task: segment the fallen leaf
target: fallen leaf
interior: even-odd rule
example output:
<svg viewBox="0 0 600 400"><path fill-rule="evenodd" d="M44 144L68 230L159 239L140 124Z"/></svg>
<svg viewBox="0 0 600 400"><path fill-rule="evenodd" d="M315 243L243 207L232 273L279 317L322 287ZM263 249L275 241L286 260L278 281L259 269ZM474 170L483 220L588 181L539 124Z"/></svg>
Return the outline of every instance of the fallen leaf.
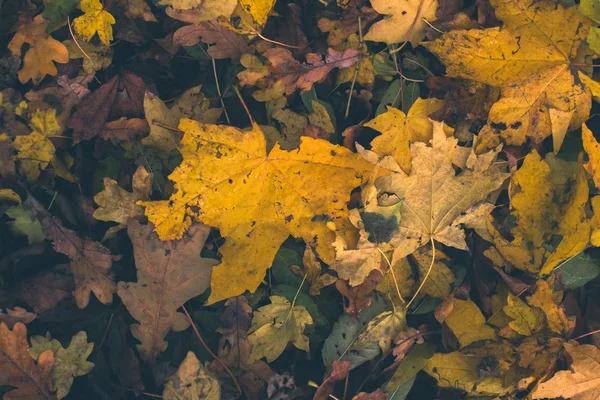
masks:
<svg viewBox="0 0 600 400"><path fill-rule="evenodd" d="M433 121L429 119L429 115L440 109L444 106L444 102L437 99L430 99L424 100L419 97L411 107L407 114L398 109L390 106L385 113L379 115L363 126L377 130L383 134L375 138L371 143L371 149L381 157L390 156L395 160L405 173L410 173L412 160L410 146L411 143L420 142L429 142L433 137L434 125ZM444 125L444 131L447 135L451 135L452 131L450 128Z"/></svg>
<svg viewBox="0 0 600 400"><path fill-rule="evenodd" d="M22 205L20 205L11 207L6 210L6 215L15 221L8 222L11 232L17 235L26 236L28 240L29 245L40 243L43 243L46 238L43 233L40 225L38 221L32 218L31 211L24 209Z"/></svg>
<svg viewBox="0 0 600 400"><path fill-rule="evenodd" d="M128 119L123 117L118 120L109 122L105 125L99 133L99 136L105 140L109 140L116 145L120 142L125 141L133 141L145 136L151 131L146 120L138 118L132 118Z"/></svg>
<svg viewBox="0 0 600 400"><path fill-rule="evenodd" d="M359 16L363 27L366 25L378 16L377 12L371 8L367 7L358 8L350 8L345 9L340 19L334 20L327 18L321 18L316 22L320 30L328 33L327 44L330 46L337 46L343 43L349 36L358 32L359 30Z"/></svg>
<svg viewBox="0 0 600 400"><path fill-rule="evenodd" d="M29 312L25 309L20 307L15 307L12 310L7 308L5 313L0 311L0 323L3 323L7 325L9 329L12 329L14 325L18 322L25 324L27 324L31 322L38 316L34 313Z"/></svg>
<svg viewBox="0 0 600 400"><path fill-rule="evenodd" d="M336 382L346 378L347 374L348 375L350 363L349 361L334 361L332 366L332 370L329 375L318 388L313 397L313 400L328 400L330 395L334 392Z"/></svg>
<svg viewBox="0 0 600 400"><path fill-rule="evenodd" d="M553 398L566 398L576 400L583 400L592 399L600 395L600 378L598 375L600 360L600 351L596 346L587 344L582 345L570 343L564 343L563 345L570 357L570 367L568 371L557 371L551 379L538 385L536 389L532 392L532 398L536 399Z"/></svg>
<svg viewBox="0 0 600 400"><path fill-rule="evenodd" d="M41 171L43 171L54 158L56 150L54 145L51 140L51 137L58 135L64 130L58 123L55 109L49 109L45 111L38 110L33 114L30 124L33 131L28 135L15 137L13 145L17 151L16 159L19 160L19 170L24 173L29 181L35 181L39 176Z"/></svg>
<svg viewBox="0 0 600 400"><path fill-rule="evenodd" d="M31 347L27 350L31 356L39 362L41 355L46 351L50 350L54 353L55 361L50 374L52 381L52 386L56 393L58 400L64 398L69 392L74 381L74 377L82 376L88 374L95 365L87 360L93 349L94 343L87 343L87 337L86 332L82 331L73 336L68 347L64 348L58 340L54 339L50 340L43 336L31 336Z"/></svg>
<svg viewBox="0 0 600 400"><path fill-rule="evenodd" d="M529 304L542 310L552 331L564 337L570 329L570 324L562 308L558 306L555 302L551 288L545 280L539 279L536 284L536 290L533 294L527 298Z"/></svg>
<svg viewBox="0 0 600 400"><path fill-rule="evenodd" d="M0 323L0 386L12 386L16 388L4 394L3 398L7 400L25 399L32 400L48 400L57 398L52 394L51 387L50 373L55 361L54 354L50 349L40 354L37 364L27 351L29 346L27 340L27 329L24 324L17 322L14 326L12 332L5 323Z"/></svg>
<svg viewBox="0 0 600 400"><path fill-rule="evenodd" d="M183 118L178 128L186 132L181 144L183 162L170 176L177 190L169 201L143 202L149 220L154 223L161 240L179 239L195 218L218 228L227 242L219 249L223 256L222 264L213 271L210 303L257 288L281 244L290 234L305 239L309 244L313 241L318 228L323 232L328 230L323 222L310 220L317 215L327 215L334 221L347 216L345 204L351 190L362 182L364 174L372 167L346 149L326 142L304 137L298 151L288 152L281 150L277 145L266 155L264 135L256 124L251 132L244 132L232 127L202 124ZM316 248L320 258L326 260L327 244L318 241ZM325 192L311 190L326 178L329 189ZM233 199L230 193L238 193ZM279 198L274 203L271 198Z"/></svg>
<svg viewBox="0 0 600 400"><path fill-rule="evenodd" d="M197 44L199 40L209 45L207 52L210 56L216 59L224 59L229 58L236 62L238 62L242 54L250 52L251 50L245 37L234 32L221 25L215 21L207 21L185 26L178 29L173 36L173 43L177 45L190 46Z"/></svg>
<svg viewBox="0 0 600 400"><path fill-rule="evenodd" d="M370 306L372 301L372 295L374 290L380 281L382 274L376 270L372 270L364 281L364 282L354 287L348 285L342 280L338 280L335 285L337 290L345 297L347 298L349 303L348 306L344 306L346 313L352 318L356 319L360 314L362 310Z"/></svg>
<svg viewBox="0 0 600 400"><path fill-rule="evenodd" d="M177 241L161 241L153 231L153 225L142 225L134 219L128 221L128 233L134 247L134 253L137 272L137 282L118 282L118 294L131 315L139 322L130 326L133 336L141 342L137 347L143 360L154 363L161 352L165 350L168 344L164 339L169 332L185 330L189 325L185 315L177 311L185 302L203 293L209 286L212 267L217 264L216 260L200 257L199 252L210 232L210 228L199 224L192 226L183 240Z"/></svg>
<svg viewBox="0 0 600 400"><path fill-rule="evenodd" d="M569 69L580 45L588 34L590 21L579 13L576 6L566 8L562 5L558 6L552 0L490 0L496 14L504 23L502 28L459 30L447 32L439 39L424 45L445 63L447 76L475 80L490 85L500 87L502 91L501 99L493 105L490 111L487 124L480 133L480 150L495 148L500 142L516 146L522 145L528 138L537 144L550 135L564 135L564 126L569 130L578 129L589 116L591 104L591 93ZM551 110L559 111L557 120L552 121Z"/></svg>
<svg viewBox="0 0 600 400"><path fill-rule="evenodd" d="M457 147L457 138L447 138L441 123L435 123L431 148L424 143L415 143L411 144L412 164L410 176L400 171L395 174L383 176L375 182L380 191L393 193L397 199L392 207L399 207L402 216L397 232L389 242L394 248L392 264L412 253L420 247L431 241L436 241L448 246L466 250L465 235L461 227L487 215L478 213L480 209L491 210L485 203L481 203L490 193L498 188L508 176L493 164L499 148L480 156L470 155L465 169L456 175L452 160Z"/></svg>
<svg viewBox="0 0 600 400"><path fill-rule="evenodd" d="M81 0L80 7L84 14L82 16L78 17L73 20L73 29L88 43L97 32L99 39L105 46L109 46L113 38L112 25L116 23L115 18L108 11L104 10L102 3L98 0Z"/></svg>
<svg viewBox="0 0 600 400"><path fill-rule="evenodd" d="M69 271L70 269L68 265L58 265L52 269L32 276L22 281L17 288L17 297L33 308L36 313L41 313L53 309L63 299L70 298L75 286L72 275Z"/></svg>
<svg viewBox="0 0 600 400"><path fill-rule="evenodd" d="M591 130L584 124L582 126L582 134L583 146L588 156L588 162L583 166L592 177L595 185L598 189L600 186L600 145L596 140Z"/></svg>
<svg viewBox="0 0 600 400"><path fill-rule="evenodd" d="M486 324L486 320L480 310L474 302L470 300L465 300L453 299L454 304L452 312L446 318L444 322L452 331L458 340L461 347L465 347L475 342L492 339L493 340L497 338L495 330Z"/></svg>
<svg viewBox="0 0 600 400"><path fill-rule="evenodd" d="M438 0L371 0L372 7L380 14L388 15L388 17L372 25L365 36L364 40L383 42L390 44L405 42L411 42L412 46L417 46L424 37L427 24L425 21L435 21L438 4Z"/></svg>
<svg viewBox="0 0 600 400"><path fill-rule="evenodd" d="M342 52L330 48L324 60L317 53L306 53L306 63L302 63L294 59L290 51L280 47L269 49L262 54L267 58L269 64L264 64L258 57L250 55L241 58L241 62L247 69L237 74L242 86L258 86L258 90L253 93L253 97L259 101L266 101L270 99L276 99L293 93L298 89L304 92L311 90L314 84L322 82L333 69L350 67L359 61L359 51L355 49L347 49Z"/></svg>
<svg viewBox="0 0 600 400"><path fill-rule="evenodd" d="M124 14L129 18L134 18L141 19L147 22L158 22L156 18L153 14L149 6L145 0L123 0L119 2L120 6L124 9Z"/></svg>
<svg viewBox="0 0 600 400"><path fill-rule="evenodd" d="M586 214L584 207L588 200L589 191L585 172L582 167L556 158L550 153L544 161L535 150L526 157L522 166L511 178L509 189L512 219L510 233L512 240L508 241L489 219L488 227L494 239L494 244L502 256L517 268L542 275L550 274L555 267L584 250L589 241L591 228L591 223Z"/></svg>
<svg viewBox="0 0 600 400"><path fill-rule="evenodd" d="M46 31L48 23L40 14L32 20L28 20L23 16L17 28L17 32L8 45L8 48L12 54L20 57L22 54L22 45L27 44L30 46L25 55L22 68L18 72L19 81L24 84L31 79L35 85L39 84L46 75L57 76L57 69L54 62L65 64L69 61L69 53L66 47L61 43L50 36Z"/></svg>
<svg viewBox="0 0 600 400"><path fill-rule="evenodd" d="M309 293L311 296L315 296L319 295L322 288L329 285L333 284L337 281L336 277L328 273L323 273L323 267L321 263L317 258L313 249L307 244L305 250L302 260L303 262L304 269L297 269L300 274L306 274L306 279L310 284L309 289ZM297 272L295 268L293 272Z"/></svg>
<svg viewBox="0 0 600 400"><path fill-rule="evenodd" d="M53 216L36 200L30 196L23 204L32 210L32 215L40 221L43 231L47 238L53 242L55 250L68 256L71 261L71 268L75 281L75 289L73 293L79 308L83 309L88 305L90 294L93 292L102 304L112 304L112 297L116 290L116 286L111 269L112 263L122 257L111 255L110 251L99 243L88 239L82 239L73 231L64 227L60 220Z"/></svg>
<svg viewBox="0 0 600 400"><path fill-rule="evenodd" d="M178 400L182 399L197 400L221 400L221 388L220 383L198 360L194 353L189 351L177 371L166 383L161 397L166 400Z"/></svg>
<svg viewBox="0 0 600 400"><path fill-rule="evenodd" d="M388 352L391 348L393 340L400 331L407 329L406 320L406 314L405 310L398 310L394 312L390 311L383 312L372 319L368 324L363 332L356 338L356 347L361 348L365 348L370 347L372 343L377 343L383 353Z"/></svg>
<svg viewBox="0 0 600 400"><path fill-rule="evenodd" d="M249 362L253 362L265 356L267 361L271 362L279 357L283 352L289 342L293 343L298 349L309 352L309 342L308 338L304 333L305 326L313 323L312 318L304 307L290 304L285 298L278 296L270 296L271 304L262 307L256 310L252 321L252 325L249 331L248 341L252 346L252 351Z"/></svg>
<svg viewBox="0 0 600 400"><path fill-rule="evenodd" d="M113 52L110 47L103 45L96 46L94 44L83 41L80 43L76 43L72 40L67 40L63 42L69 52L69 59L83 59L83 70L90 74L107 68L112 64L113 58Z"/></svg>
<svg viewBox="0 0 600 400"><path fill-rule="evenodd" d="M129 192L121 188L116 181L109 178L104 178L104 190L95 196L94 201L100 206L93 212L93 216L96 220L117 222L120 230L125 227L130 218L135 218L144 214L144 208L136 204L139 200L148 200L152 190L152 175L147 172L143 166L139 166L135 172L132 179L132 186L133 192Z"/></svg>
<svg viewBox="0 0 600 400"><path fill-rule="evenodd" d="M507 305L503 307L504 313L513 320L509 322L509 326L518 333L525 336L532 336L542 331L545 327L545 320L544 313L538 308L534 307L530 307L518 297L509 292L507 300Z"/></svg>

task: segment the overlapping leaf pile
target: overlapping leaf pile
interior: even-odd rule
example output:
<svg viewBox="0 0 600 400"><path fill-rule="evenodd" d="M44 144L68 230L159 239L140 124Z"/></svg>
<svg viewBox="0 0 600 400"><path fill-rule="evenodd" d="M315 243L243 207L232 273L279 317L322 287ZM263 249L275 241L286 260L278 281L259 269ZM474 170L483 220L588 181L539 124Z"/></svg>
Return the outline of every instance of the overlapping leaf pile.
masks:
<svg viewBox="0 0 600 400"><path fill-rule="evenodd" d="M0 192L0 397L7 399L134 399L140 396L173 399L313 399L556 398L595 399L600 392L600 291L600 145L597 140L600 85L594 69L600 56L600 2L545 0L336 0L51 0L43 2L0 2Z"/></svg>

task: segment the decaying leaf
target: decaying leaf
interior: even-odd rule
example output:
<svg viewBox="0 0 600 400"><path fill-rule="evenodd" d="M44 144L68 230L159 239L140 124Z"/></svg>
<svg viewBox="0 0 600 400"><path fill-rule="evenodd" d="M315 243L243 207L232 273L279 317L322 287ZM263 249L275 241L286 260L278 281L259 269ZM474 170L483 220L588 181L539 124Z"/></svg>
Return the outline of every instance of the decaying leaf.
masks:
<svg viewBox="0 0 600 400"><path fill-rule="evenodd" d="M87 336L85 332L81 331L72 338L68 347L64 348L58 340L54 339L50 340L46 337L40 336L33 336L31 339L31 346L28 350L30 355L39 362L41 355L46 351L50 350L54 353L55 361L51 371L52 387L59 399L64 398L69 392L75 377L86 375L92 370L94 364L86 360L93 350L94 344L87 342Z"/></svg>
<svg viewBox="0 0 600 400"><path fill-rule="evenodd" d="M261 307L255 311L248 337L249 342L252 346L252 351L249 363L264 357L270 362L278 358L290 342L299 349L309 352L309 344L308 337L304 335L305 326L314 323L311 317L304 307L290 304L285 298L278 296L270 296L271 304Z"/></svg>
<svg viewBox="0 0 600 400"><path fill-rule="evenodd" d="M198 360L193 352L189 351L175 374L171 376L165 385L162 398L166 400L181 400L185 399L194 400L217 400L221 399L221 389L219 381L207 371L207 370Z"/></svg>
<svg viewBox="0 0 600 400"><path fill-rule="evenodd" d="M32 322L36 318L37 314L29 312L25 309L20 307L16 307L13 309L6 309L5 313L0 311L0 323L3 323L7 325L9 329L12 329L14 325L18 322L25 324Z"/></svg>
<svg viewBox="0 0 600 400"><path fill-rule="evenodd" d="M244 132L232 127L202 124L183 118L178 128L186 132L180 146L184 162L169 176L175 183L176 191L169 201L143 202L149 220L154 223L160 238L164 240L180 239L194 218L219 229L227 242L219 249L223 257L222 262L212 274L210 303L257 288L281 244L290 235L304 238L307 243L313 243L319 230L322 234L315 246L321 260L328 260L326 237L327 230L323 221L311 221L316 216L323 216L334 221L347 215L345 204L352 189L360 184L371 167L347 149L319 140L304 137L298 151L285 152L276 145L267 156L264 135L256 124L252 131ZM327 191L314 190L325 178L328 182Z"/></svg>
<svg viewBox="0 0 600 400"><path fill-rule="evenodd" d="M55 250L68 256L71 261L70 267L75 279L75 289L73 294L79 308L85 308L89 302L89 296L93 292L101 303L109 305L112 301L112 297L116 290L116 286L111 269L113 261L120 260L120 256L111 255L110 251L99 243L89 239L83 239L75 232L64 227L60 220L52 216L34 197L29 197L23 204L32 210L32 215L40 221L43 231L47 238L53 242Z"/></svg>
<svg viewBox="0 0 600 400"><path fill-rule="evenodd" d="M11 331L5 323L0 323L0 386L12 386L17 388L3 395L6 400L28 399L35 400L45 400L56 399L52 394L50 373L55 361L53 350L47 350L39 355L37 364L28 352L27 329L23 323L16 323Z"/></svg>
<svg viewBox="0 0 600 400"><path fill-rule="evenodd" d="M409 176L400 170L395 174L383 176L375 182L380 191L394 194L396 199L390 199L389 204L395 202L399 208L401 217L398 230L389 242L394 248L392 264L433 240L452 247L466 250L465 235L461 227L484 219L491 210L490 205L482 202L491 192L500 187L509 174L504 173L493 163L500 148L480 156L471 153L466 163L466 168L456 175L453 165L453 157L457 151L457 138L447 138L441 123L435 123L430 147L423 143L415 143L411 144L412 166Z"/></svg>
<svg viewBox="0 0 600 400"><path fill-rule="evenodd" d="M364 348L369 347L374 343L378 344L382 352L390 351L393 340L399 332L406 329L406 316L404 310L399 310L394 312L388 311L378 315L371 320L363 332L356 338L356 346L359 348Z"/></svg>
<svg viewBox="0 0 600 400"><path fill-rule="evenodd" d="M561 144L566 130L578 129L589 115L591 104L591 91L582 84L576 72L570 68L580 45L588 33L591 21L579 13L577 6L566 7L549 0L490 0L497 17L505 23L502 28L455 30L446 33L439 39L426 44L427 48L439 57L445 63L447 76L475 80L490 85L500 87L502 91L501 99L492 106L488 118L488 122L480 134L480 149L492 149L502 142L510 145L521 145L528 139L539 143L551 134L560 138L555 144Z"/></svg>
<svg viewBox="0 0 600 400"><path fill-rule="evenodd" d="M592 399L596 397L600 394L600 376L598 376L600 360L600 351L596 346L587 344L564 343L564 348L570 357L570 366L569 370L556 372L552 378L546 382L540 384L532 394L533 399L556 398L566 398L576 400L581 400Z"/></svg>
<svg viewBox="0 0 600 400"><path fill-rule="evenodd" d="M216 59L224 59L229 58L236 62L239 61L241 55L250 52L251 50L245 37L234 32L221 25L216 21L206 21L195 24L184 26L176 31L173 36L173 43L184 46L190 46L198 43L199 39L203 42L211 45L207 51L208 55Z"/></svg>
<svg viewBox="0 0 600 400"><path fill-rule="evenodd" d="M200 257L200 251L210 231L209 227L198 224L189 229L186 237L178 241L160 241L152 225L142 225L134 219L130 219L128 225L128 234L134 246L134 253L137 271L137 282L118 282L118 294L130 313L139 323L131 325L132 335L141 342L137 347L144 361L153 363L162 351L166 349L168 344L164 339L169 331L181 331L188 327L189 323L184 314L176 311L187 301L203 293L209 287L212 267L217 264L216 260Z"/></svg>

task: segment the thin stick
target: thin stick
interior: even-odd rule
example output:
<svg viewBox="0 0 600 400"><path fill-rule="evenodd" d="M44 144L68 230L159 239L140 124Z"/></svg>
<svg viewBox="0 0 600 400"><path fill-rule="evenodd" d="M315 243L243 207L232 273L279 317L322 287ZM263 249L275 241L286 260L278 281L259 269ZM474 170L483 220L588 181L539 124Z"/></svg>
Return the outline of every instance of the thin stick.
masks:
<svg viewBox="0 0 600 400"><path fill-rule="evenodd" d="M419 287L409 302L406 306L406 309L408 309L414 300L415 300L422 289L430 274L433 268L435 260L436 251L434 242L433 238L430 238L431 243L432 247L432 258L431 263L427 272Z"/></svg>
<svg viewBox="0 0 600 400"><path fill-rule="evenodd" d="M67 23L71 37L76 45L86 58L91 62L93 68L94 66L94 62L91 58L83 49L79 44L74 34L73 33L70 21L70 17L68 16L67 16ZM94 73L94 79L100 84L102 84L98 79Z"/></svg>
<svg viewBox="0 0 600 400"><path fill-rule="evenodd" d="M589 336L599 333L600 333L600 330L596 330L596 331L589 332L585 334L579 336L571 340L578 340L583 338Z"/></svg>
<svg viewBox="0 0 600 400"><path fill-rule="evenodd" d="M359 60L355 65L355 69L349 93L347 105L345 113L345 119L348 119L351 104L352 94L357 78L359 70L360 62L362 58L362 51L359 55ZM359 50L361 50L363 46L362 30L361 25L361 18L359 15L358 19L359 35Z"/></svg>
<svg viewBox="0 0 600 400"><path fill-rule="evenodd" d="M241 95L237 86L233 86L234 90L245 110L252 126L255 122L252 117L246 104Z"/></svg>
<svg viewBox="0 0 600 400"><path fill-rule="evenodd" d="M187 310L184 304L181 306L197 337L207 352L221 365L231 378L239 393L243 393L238 382L233 374L230 370L217 355L214 354L205 342L201 336L195 324Z"/></svg>
<svg viewBox="0 0 600 400"><path fill-rule="evenodd" d="M212 65L217 91L221 104L223 108L226 119L228 124L231 124L228 114L226 109L221 91L218 77L216 67L215 59L211 56Z"/></svg>

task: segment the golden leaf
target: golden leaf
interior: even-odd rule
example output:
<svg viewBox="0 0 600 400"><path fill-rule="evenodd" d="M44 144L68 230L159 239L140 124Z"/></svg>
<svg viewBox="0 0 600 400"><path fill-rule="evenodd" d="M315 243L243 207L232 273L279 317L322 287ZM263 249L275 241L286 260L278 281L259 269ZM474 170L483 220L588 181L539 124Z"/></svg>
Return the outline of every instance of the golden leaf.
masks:
<svg viewBox="0 0 600 400"><path fill-rule="evenodd" d="M112 25L116 23L115 19L108 11L104 10L102 3L98 0L81 0L80 7L84 14L81 16L74 19L73 24L74 29L84 40L89 42L96 33L104 45L109 46L110 42L113 38Z"/></svg>
<svg viewBox="0 0 600 400"><path fill-rule="evenodd" d="M513 319L508 325L515 331L520 334L526 336L531 336L544 329L545 327L544 314L540 309L530 307L518 297L509 292L507 300L507 305L503 307L504 314Z"/></svg>
<svg viewBox="0 0 600 400"><path fill-rule="evenodd" d="M222 263L213 272L209 303L241 294L246 290L254 291L261 282L279 247L290 235L303 238L309 243L317 242L315 248L320 258L327 262L333 258L333 252L327 241L333 241L333 233L326 228L324 219L338 220L347 217L346 202L352 189L361 184L372 166L348 150L321 140L303 138L298 151L282 151L277 144L267 155L264 135L256 124L248 133L232 127L203 124L183 118L178 128L186 133L181 141L182 164L169 176L175 183L176 191L168 201L143 202L148 217L162 240L180 239L194 219L218 228L227 242L219 249L223 256ZM322 187L322 182L328 182L327 187Z"/></svg>
<svg viewBox="0 0 600 400"><path fill-rule="evenodd" d="M502 28L459 30L447 32L441 38L424 45L445 63L447 76L474 80L502 88L501 99L493 105L490 111L487 124L481 132L480 150L494 148L501 142L511 145L521 145L529 138L538 143L551 134L559 136L555 143L559 146L566 127L570 130L579 128L588 117L591 105L591 93L572 73L570 67L580 45L587 36L591 21L579 13L576 5L568 8L549 0L490 0L497 17L505 23ZM551 109L558 112L552 118Z"/></svg>
<svg viewBox="0 0 600 400"><path fill-rule="evenodd" d="M454 306L452 312L448 315L444 321L454 334L458 340L461 347L467 346L475 342L490 339L496 339L496 334L493 328L486 324L486 320L480 310L474 302L470 300L465 300L453 299Z"/></svg>

